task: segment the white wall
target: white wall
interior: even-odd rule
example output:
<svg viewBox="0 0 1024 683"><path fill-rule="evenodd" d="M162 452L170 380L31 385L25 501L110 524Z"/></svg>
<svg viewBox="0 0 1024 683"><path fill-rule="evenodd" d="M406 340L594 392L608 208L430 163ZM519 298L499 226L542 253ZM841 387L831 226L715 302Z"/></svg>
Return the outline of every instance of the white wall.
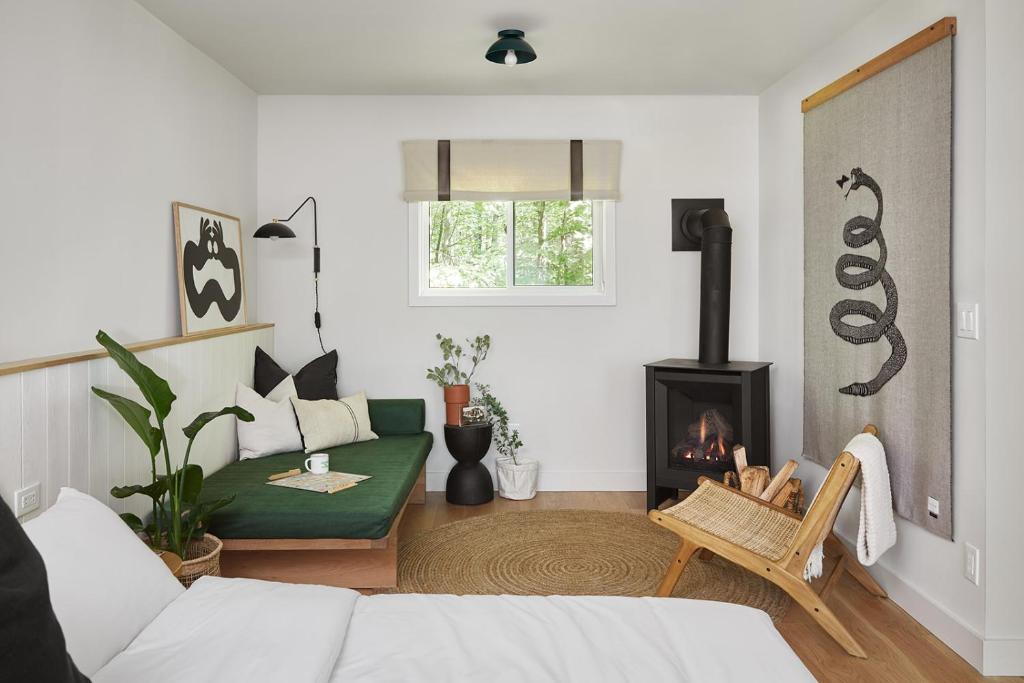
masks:
<svg viewBox="0 0 1024 683"><path fill-rule="evenodd" d="M988 0L986 7L987 94L986 103L986 235L985 286L987 310L983 318L987 355L986 443L987 447L986 528L987 563L983 569L987 585L985 673L1000 674L1024 674L1024 583L1020 579L1020 567L1024 565L1024 536L1021 532L1024 506L1018 482L1024 481L1024 467L1019 430L1021 400L1020 391L1024 383L1024 366L1019 347L1024 331L1021 309L1020 254L1024 253L1024 225L1020 213L1020 193L1024 183L1024 129L1020 126L1024 107L1024 45L1019 36L1024 23L1024 4L1018 0Z"/></svg>
<svg viewBox="0 0 1024 683"><path fill-rule="evenodd" d="M3 88L0 124L0 203L3 207L2 234L3 266L0 270L0 362L92 348L96 330L101 327L125 342L180 334L171 204L178 199L240 216L244 232L252 232L255 206L256 104L253 92L131 0L0 0L0 82ZM248 258L250 286L255 282L255 259Z"/></svg>
<svg viewBox="0 0 1024 683"><path fill-rule="evenodd" d="M670 252L670 197L723 196L735 230L732 349L735 359L754 359L757 354L757 98L751 97L259 97L258 215L261 221L287 214L309 193L318 197L323 265L321 289L325 344L341 349L341 391L367 390L370 396L413 396L428 399L428 426L441 441L443 414L440 389L423 378L427 367L437 363L436 331L461 337L487 332L494 338L492 353L478 374L506 404L528 444L523 454L542 460L542 488L643 490L645 465L643 363L670 356L691 357L696 355L699 254ZM402 189L401 140L454 138L602 138L623 140L622 200L617 207L617 307L415 308L408 307L407 208L400 195ZM319 352L312 327L311 218L295 223L299 239L258 245L260 318L276 322L279 361L293 370ZM453 462L440 442L428 462L428 487L439 490Z"/></svg>
<svg viewBox="0 0 1024 683"><path fill-rule="evenodd" d="M986 194L986 81L985 4L969 0L891 0L760 95L760 283L762 314L759 333L761 355L776 362L773 371L773 452L778 463L802 453L802 342L803 230L802 129L801 99L945 15L958 16L958 33L954 40L953 223L953 299L980 302L984 316L987 304L986 249L990 234L982 217ZM962 542L967 541L986 551L991 549L986 542L985 483L986 437L986 342L954 339L953 508L955 542L947 541L905 521L898 519L899 542L873 570L898 603L975 665L980 667L982 635L985 631L985 585L975 586L962 577ZM855 537L859 504L856 488L846 503L839 527L847 538ZM802 459L800 472L816 490L826 470ZM1010 259L1004 245L994 246Z"/></svg>

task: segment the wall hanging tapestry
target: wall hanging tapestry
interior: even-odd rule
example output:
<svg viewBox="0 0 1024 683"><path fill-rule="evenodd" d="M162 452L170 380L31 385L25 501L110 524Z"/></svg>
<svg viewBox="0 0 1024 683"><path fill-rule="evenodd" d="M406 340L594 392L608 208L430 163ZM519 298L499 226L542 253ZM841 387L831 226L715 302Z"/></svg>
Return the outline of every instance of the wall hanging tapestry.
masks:
<svg viewBox="0 0 1024 683"><path fill-rule="evenodd" d="M241 226L238 218L215 211L179 202L173 202L173 212L176 244L182 335L189 335L220 328L240 326L246 324Z"/></svg>
<svg viewBox="0 0 1024 683"><path fill-rule="evenodd" d="M945 19L804 100L804 455L827 468L848 439L868 423L877 424L886 450L896 513L935 533L951 538L951 311L950 299L952 44L956 18Z"/></svg>

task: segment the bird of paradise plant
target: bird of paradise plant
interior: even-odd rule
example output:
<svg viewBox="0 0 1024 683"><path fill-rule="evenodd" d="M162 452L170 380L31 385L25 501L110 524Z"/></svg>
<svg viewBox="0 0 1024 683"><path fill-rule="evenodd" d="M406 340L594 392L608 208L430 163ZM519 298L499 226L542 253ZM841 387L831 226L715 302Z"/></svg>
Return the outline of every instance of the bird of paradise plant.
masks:
<svg viewBox="0 0 1024 683"><path fill-rule="evenodd" d="M120 516L134 531L145 535L151 547L170 551L185 558L185 548L190 540L202 537L213 512L231 503L235 496L201 503L200 498L203 482L203 472L200 466L189 461L195 439L203 427L220 416L233 415L246 422L254 421L253 415L238 406L228 406L216 411L200 413L183 431L188 440L181 466L173 467L165 426L165 421L176 398L167 382L101 329L95 337L114 361L136 385L150 409L131 399L94 387L92 391L111 405L139 437L147 448L151 466L151 479L149 483L113 487L110 494L119 500L140 494L152 500L152 518L146 523L135 514L125 513ZM158 473L158 460L162 452L163 473ZM152 424L151 417L155 417L156 425Z"/></svg>

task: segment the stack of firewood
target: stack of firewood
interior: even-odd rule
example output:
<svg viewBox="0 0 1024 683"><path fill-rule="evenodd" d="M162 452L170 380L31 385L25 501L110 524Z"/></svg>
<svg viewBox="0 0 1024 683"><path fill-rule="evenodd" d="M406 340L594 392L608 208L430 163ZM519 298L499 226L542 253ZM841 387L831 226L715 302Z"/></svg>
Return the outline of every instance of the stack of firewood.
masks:
<svg viewBox="0 0 1024 683"><path fill-rule="evenodd" d="M799 465L796 460L789 460L775 476L771 476L769 468L765 466L751 466L747 464L746 452L744 446L736 446L733 453L736 472L725 472L724 483L751 495L797 513L802 513L803 499L802 480L791 477Z"/></svg>

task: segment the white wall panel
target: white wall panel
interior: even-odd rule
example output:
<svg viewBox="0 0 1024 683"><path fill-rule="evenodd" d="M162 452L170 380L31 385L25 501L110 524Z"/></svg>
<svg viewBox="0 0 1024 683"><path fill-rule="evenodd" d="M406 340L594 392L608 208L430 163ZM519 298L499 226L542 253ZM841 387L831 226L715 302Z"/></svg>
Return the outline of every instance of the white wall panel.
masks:
<svg viewBox="0 0 1024 683"><path fill-rule="evenodd" d="M41 510L53 504L62 486L71 486L97 497L115 510L145 514L148 510L146 498L115 500L108 493L112 486L148 482L152 473L147 450L135 434L109 405L91 392L94 385L142 402L141 393L109 357L0 376L0 498L13 507L14 491L34 482L40 483ZM258 344L272 354L274 347L274 328L266 328L148 350L138 354L140 359L168 381L177 396L166 424L172 454L179 463L187 443L181 430L199 413L233 404L236 383L252 384L254 349ZM198 439L191 458L209 474L237 458L235 418L221 418L206 427ZM163 472L163 455L158 458L158 472ZM24 522L39 512L22 517Z"/></svg>
<svg viewBox="0 0 1024 683"><path fill-rule="evenodd" d="M13 507L15 490L22 480L22 389L23 379L22 375L10 375L0 377L0 481L10 485L0 486L0 496L6 504Z"/></svg>
<svg viewBox="0 0 1024 683"><path fill-rule="evenodd" d="M46 421L47 417L46 396L47 391L45 370L35 370L23 374L22 399L22 479L17 488L38 482L40 486L40 500L45 503L48 499L46 474L47 434ZM35 513L30 513L25 519L31 518Z"/></svg>
<svg viewBox="0 0 1024 683"><path fill-rule="evenodd" d="M46 409L47 413L46 477L48 483L46 501L48 506L53 504L61 487L67 485L69 478L69 460L68 445L69 423L69 365L61 365L45 369L47 389Z"/></svg>
<svg viewBox="0 0 1024 683"><path fill-rule="evenodd" d="M68 428L69 450L69 468L68 485L79 490L89 490L90 480L90 455L91 451L89 406L90 400L70 400L71 397L87 396L90 391L89 376L89 362L67 365L69 373L69 415Z"/></svg>

